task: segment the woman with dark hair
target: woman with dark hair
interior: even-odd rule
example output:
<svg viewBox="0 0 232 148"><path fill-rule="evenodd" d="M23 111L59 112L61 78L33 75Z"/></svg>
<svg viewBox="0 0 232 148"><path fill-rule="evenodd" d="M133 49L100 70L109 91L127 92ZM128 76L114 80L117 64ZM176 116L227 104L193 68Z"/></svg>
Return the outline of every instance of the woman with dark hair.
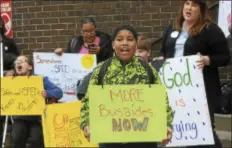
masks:
<svg viewBox="0 0 232 148"><path fill-rule="evenodd" d="M113 55L112 43L111 38L108 34L98 31L96 31L96 24L94 19L92 18L85 18L83 21L81 31L82 35L71 39L68 44L68 48L65 51L61 48L57 48L55 51L56 54L60 55L64 52L71 53L90 54L96 54L97 59L97 63L104 61L110 57L114 56ZM78 99L80 99L85 95L86 89L88 85L88 81L91 74L87 75L89 76L85 76L83 80L77 82L77 95Z"/></svg>
<svg viewBox="0 0 232 148"><path fill-rule="evenodd" d="M113 52L111 44L111 37L107 34L102 32L96 31L96 24L94 19L92 18L85 18L83 21L81 32L82 34L81 36L75 37L73 38L69 41L67 50L65 50L65 52L72 53L91 54L96 54L97 56L97 62L100 62L105 60L113 55ZM57 48L54 53L61 54L64 52L62 48Z"/></svg>
<svg viewBox="0 0 232 148"><path fill-rule="evenodd" d="M219 76L218 67L227 65L230 60L229 52L225 36L220 28L215 24L211 21L208 8L205 0L184 0L178 15L177 16L176 21L174 25L169 25L166 29L164 35L164 39L162 45L161 52L160 50L161 55L164 59L168 58L172 58L193 55L199 54L200 56L197 67L200 69L202 69L203 73L206 91L207 97L211 120L214 129L214 114L215 106L218 104L221 93L220 88L220 80ZM214 131L213 130L215 142L215 145L203 146L195 146L198 147L221 148L222 146L219 140Z"/></svg>
<svg viewBox="0 0 232 148"><path fill-rule="evenodd" d="M10 70L14 69L14 65L13 63L16 57L20 55L20 50L18 49L16 44L13 39L11 39L5 36L5 33L6 31L3 19L0 16L0 42L4 43L3 44L3 50L2 48L3 52L3 70L6 72Z"/></svg>
<svg viewBox="0 0 232 148"><path fill-rule="evenodd" d="M160 80L157 73L147 62L140 60L136 58L135 54L137 43L138 38L137 33L133 27L126 25L118 28L114 31L112 38L113 40L112 45L115 52L115 56L98 65L96 69L94 70L92 75L90 79L89 85L97 85L101 82L105 85L131 84L145 84L143 85L149 84L150 81L147 71L150 71L154 77L152 77L153 84L161 84ZM86 96L82 99L83 105L81 109L81 122L80 126L88 140L90 137L89 122L89 96L87 91ZM101 143L100 146L102 148L121 148L119 147L126 148L156 148L156 142L137 142L135 143ZM162 141L166 145L172 136L171 125L173 116L172 115L172 110L169 105L168 100L166 105L167 115L167 123L168 131L167 138ZM102 81L97 78L101 72L103 66L105 73L102 79ZM96 97L90 99L101 99ZM144 63L147 66L143 66ZM157 96L155 99L159 99ZM117 76L114 75L117 74Z"/></svg>

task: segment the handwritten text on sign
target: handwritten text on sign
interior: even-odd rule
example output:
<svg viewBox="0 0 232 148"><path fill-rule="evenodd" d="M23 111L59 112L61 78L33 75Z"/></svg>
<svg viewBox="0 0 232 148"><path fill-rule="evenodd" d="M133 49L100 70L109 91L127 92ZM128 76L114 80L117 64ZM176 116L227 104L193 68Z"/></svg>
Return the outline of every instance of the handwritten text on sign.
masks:
<svg viewBox="0 0 232 148"><path fill-rule="evenodd" d="M165 104L166 96L165 88L161 85L152 85L150 89L148 85L120 85L114 86L104 85L104 89L100 86L90 86L89 90L90 94L89 99L90 117L91 141L96 142L126 142L157 141L161 141L166 135L166 108ZM99 99L99 94L101 95Z"/></svg>
<svg viewBox="0 0 232 148"><path fill-rule="evenodd" d="M43 78L39 76L32 76L30 77L13 77L15 78L9 77L5 77L1 78L1 115L41 115L45 106L45 99L43 98L41 93L43 89Z"/></svg>
<svg viewBox="0 0 232 148"><path fill-rule="evenodd" d="M62 56L55 55L54 53L33 53L35 69L35 73L38 74L48 76L50 80L62 89L64 93L63 98L58 101L63 102L77 100L76 94L78 90L77 89L77 83L82 80L84 76L91 72L96 65L96 57L95 55L83 54L72 54L68 53L62 54Z"/></svg>
<svg viewBox="0 0 232 148"><path fill-rule="evenodd" d="M43 130L45 143L45 147L97 147L97 145L95 144L91 144L86 140L82 131L80 128L80 109L81 103L76 101L75 102L59 104L48 105L45 113L42 118L43 122Z"/></svg>
<svg viewBox="0 0 232 148"><path fill-rule="evenodd" d="M174 111L174 117L172 125L173 127L173 137L171 141L168 145L172 147L175 146L202 145L213 144L214 142L208 108L202 72L201 70L197 68L197 64L196 62L199 58L199 56L188 56L180 58L169 59L165 62L159 73L161 78L162 82L166 85L168 94L169 102Z"/></svg>

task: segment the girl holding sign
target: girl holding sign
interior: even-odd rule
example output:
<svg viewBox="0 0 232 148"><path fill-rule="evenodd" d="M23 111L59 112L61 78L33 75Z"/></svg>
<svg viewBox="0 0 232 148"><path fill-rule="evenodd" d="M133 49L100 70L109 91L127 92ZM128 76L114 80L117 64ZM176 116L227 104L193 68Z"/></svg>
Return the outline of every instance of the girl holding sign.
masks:
<svg viewBox="0 0 232 148"><path fill-rule="evenodd" d="M26 146L27 140L30 136L30 147L33 148L42 148L44 147L43 134L42 129L41 120L40 116L14 116L14 121L12 125L12 147L15 148L25 148ZM61 98L62 98L63 94L62 90L54 84L46 77L43 78L44 89L41 93L44 99L47 99L47 103L54 103ZM16 76L30 76L32 73L33 66L33 62L31 58L24 56L19 56L15 61L15 72Z"/></svg>
<svg viewBox="0 0 232 148"><path fill-rule="evenodd" d="M229 52L225 36L220 28L215 24L211 20L209 16L209 11L205 0L184 0L174 25L169 25L166 29L162 46L160 53L164 59L168 58L172 58L199 54L200 56L199 60L197 63L198 68L202 69L203 71L205 85L211 120L213 126L214 120L214 109L218 102L219 96L221 95L220 88L220 80L219 76L218 67L227 65L230 60ZM201 147L214 148L218 148L222 147L222 146L214 131L215 141L215 145L209 146L203 146Z"/></svg>

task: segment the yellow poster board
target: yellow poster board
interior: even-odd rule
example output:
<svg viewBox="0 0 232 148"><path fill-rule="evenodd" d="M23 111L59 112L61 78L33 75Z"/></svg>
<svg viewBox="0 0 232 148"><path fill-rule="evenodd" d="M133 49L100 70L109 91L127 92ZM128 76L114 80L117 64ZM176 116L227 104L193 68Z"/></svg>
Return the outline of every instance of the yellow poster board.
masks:
<svg viewBox="0 0 232 148"><path fill-rule="evenodd" d="M21 76L19 77L2 77L1 80L1 115L40 115L42 114L45 107L45 100L42 96L43 84L43 78L40 76L31 76L29 77L25 76Z"/></svg>
<svg viewBox="0 0 232 148"><path fill-rule="evenodd" d="M45 112L42 117L43 127L43 131L44 137L45 147L98 147L98 145L96 144L90 144L86 139L84 136L83 132L80 128L80 111L81 103L80 101L77 101L73 102L66 103L47 105L46 107Z"/></svg>
<svg viewBox="0 0 232 148"><path fill-rule="evenodd" d="M100 143L109 143L118 142L122 143L133 142L151 142L160 141L166 137L167 128L166 101L166 88L162 85L151 85L151 87L148 85L104 85L104 87L95 85L89 87L90 97L89 95L90 123L90 141Z"/></svg>

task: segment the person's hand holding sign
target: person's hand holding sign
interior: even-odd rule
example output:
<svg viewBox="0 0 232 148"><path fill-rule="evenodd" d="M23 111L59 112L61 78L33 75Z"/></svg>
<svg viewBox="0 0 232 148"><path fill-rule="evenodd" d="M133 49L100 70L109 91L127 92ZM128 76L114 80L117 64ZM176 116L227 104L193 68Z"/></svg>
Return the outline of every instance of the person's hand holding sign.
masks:
<svg viewBox="0 0 232 148"><path fill-rule="evenodd" d="M86 139L90 142L90 130L88 125L86 125L83 129L84 135Z"/></svg>
<svg viewBox="0 0 232 148"><path fill-rule="evenodd" d="M209 56L204 56L199 53L196 54L200 56L200 57L198 61L197 62L197 67L202 70L204 67L210 65L210 61Z"/></svg>
<svg viewBox="0 0 232 148"><path fill-rule="evenodd" d="M172 134L173 132L171 128L167 128L167 137L164 139L163 139L161 143L165 145L169 143L168 142L172 139Z"/></svg>
<svg viewBox="0 0 232 148"><path fill-rule="evenodd" d="M41 93L44 98L47 98L47 94L45 90L44 89Z"/></svg>
<svg viewBox="0 0 232 148"><path fill-rule="evenodd" d="M62 48L57 48L56 50L55 48L55 52L54 50L55 54L56 54L60 56L61 56L63 52L64 52Z"/></svg>

